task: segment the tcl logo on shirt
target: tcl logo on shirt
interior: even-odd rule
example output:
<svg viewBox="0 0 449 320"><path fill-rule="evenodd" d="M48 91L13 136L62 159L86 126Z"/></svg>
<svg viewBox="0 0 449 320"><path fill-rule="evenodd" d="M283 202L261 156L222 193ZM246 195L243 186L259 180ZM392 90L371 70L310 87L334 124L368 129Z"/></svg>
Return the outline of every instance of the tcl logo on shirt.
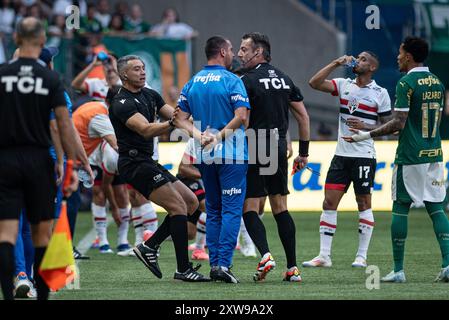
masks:
<svg viewBox="0 0 449 320"><path fill-rule="evenodd" d="M258 80L260 81L259 82L264 84L265 89L270 89L270 84L273 89L290 89L290 86L286 84L284 79L282 78L262 78Z"/></svg>
<svg viewBox="0 0 449 320"><path fill-rule="evenodd" d="M0 82L5 85L5 92L13 92L15 84L17 89L20 93L27 94L34 92L35 94L44 95L49 95L49 90L43 87L43 79L39 77L35 78L28 76L21 77L15 76L2 76Z"/></svg>

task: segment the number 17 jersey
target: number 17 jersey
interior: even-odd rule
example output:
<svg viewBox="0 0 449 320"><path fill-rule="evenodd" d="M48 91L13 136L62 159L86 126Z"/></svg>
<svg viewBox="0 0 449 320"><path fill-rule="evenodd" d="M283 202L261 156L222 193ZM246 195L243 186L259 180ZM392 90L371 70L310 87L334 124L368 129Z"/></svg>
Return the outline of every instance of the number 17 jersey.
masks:
<svg viewBox="0 0 449 320"><path fill-rule="evenodd" d="M396 94L395 111L408 112L408 117L404 128L401 132L399 138L399 142L396 153L395 164L410 165L415 164L439 162L443 161L439 128L440 120L444 102L444 87L440 80L425 67L418 67L409 71L407 75L400 79L396 88Z"/></svg>

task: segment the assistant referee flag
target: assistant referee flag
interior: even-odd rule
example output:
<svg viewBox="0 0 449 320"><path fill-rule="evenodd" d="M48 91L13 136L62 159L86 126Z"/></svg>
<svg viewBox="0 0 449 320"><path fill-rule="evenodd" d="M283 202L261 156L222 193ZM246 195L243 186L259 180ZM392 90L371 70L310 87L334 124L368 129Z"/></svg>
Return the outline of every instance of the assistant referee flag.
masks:
<svg viewBox="0 0 449 320"><path fill-rule="evenodd" d="M38 272L51 290L58 290L63 288L74 280L76 275L75 262L73 255L72 239L67 214L67 204L65 194L62 203L60 216L56 225ZM72 173L73 161L68 159L66 169L66 173L64 181L63 189L64 191L70 182Z"/></svg>

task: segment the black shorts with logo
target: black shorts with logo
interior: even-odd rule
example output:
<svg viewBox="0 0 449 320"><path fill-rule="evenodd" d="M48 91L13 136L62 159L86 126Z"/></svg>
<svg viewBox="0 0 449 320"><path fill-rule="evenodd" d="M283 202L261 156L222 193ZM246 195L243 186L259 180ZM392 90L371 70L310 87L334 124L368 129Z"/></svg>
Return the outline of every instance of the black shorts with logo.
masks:
<svg viewBox="0 0 449 320"><path fill-rule="evenodd" d="M335 155L332 160L326 179L325 185L325 189L330 190L337 190L347 192L347 191L352 181L355 194L362 195L371 194L374 183L376 167L376 159L372 158L365 158L347 157Z"/></svg>
<svg viewBox="0 0 449 320"><path fill-rule="evenodd" d="M169 182L173 183L174 182L179 180L174 176L164 167L151 159L151 156L143 155L136 155L131 156L127 154L120 154L118 162L118 170L122 179L145 197L149 198L150 194L156 189Z"/></svg>
<svg viewBox="0 0 449 320"><path fill-rule="evenodd" d="M176 178L177 178L193 192L196 196L199 202L200 202L205 199L205 191L204 189L201 181L192 179L186 178L178 174L177 173Z"/></svg>
<svg viewBox="0 0 449 320"><path fill-rule="evenodd" d="M277 168L274 168L274 173L270 175L263 175L260 169L265 169L275 164L265 164L263 165L259 163L253 164L250 157L250 162L248 166L247 177L247 183L246 198L256 198L268 195L285 195L289 194L288 185L288 171L287 148L287 143L285 139L278 140L277 157Z"/></svg>
<svg viewBox="0 0 449 320"><path fill-rule="evenodd" d="M0 149L0 220L19 219L21 210L25 209L28 219L31 224L37 224L43 221L53 220L54 216L54 205L56 193L55 170L54 163L47 148L29 147L19 147L15 148Z"/></svg>

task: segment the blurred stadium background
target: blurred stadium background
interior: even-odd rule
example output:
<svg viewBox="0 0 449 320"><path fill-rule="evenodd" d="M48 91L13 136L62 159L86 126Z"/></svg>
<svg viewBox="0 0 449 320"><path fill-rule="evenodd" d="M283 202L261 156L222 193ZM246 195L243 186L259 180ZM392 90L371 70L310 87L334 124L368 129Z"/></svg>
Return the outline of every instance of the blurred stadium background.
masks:
<svg viewBox="0 0 449 320"><path fill-rule="evenodd" d="M259 31L268 34L272 43L273 64L286 71L302 91L311 120L311 140L336 140L338 124L338 99L311 89L307 82L315 72L332 60L346 53L356 55L365 50L371 50L380 57L381 66L374 78L382 86L387 88L393 101L395 85L401 75L397 69L396 58L400 42L406 36L412 34L424 37L430 41L432 50L427 62L433 72L449 87L449 0L275 0L191 0L187 1L179 0L124 1L120 0L2 0L0 10L0 29L2 37L0 52L0 62L10 59L15 48L12 38L13 24L28 14L45 20L48 33L48 46L58 46L61 52L55 59L55 67L60 73L72 98L75 108L90 99L71 88L71 82L77 74L87 66L98 52L107 51L118 56L135 53L141 56L147 63L147 79L150 85L160 92L169 104L175 105L180 90L192 75L201 69L205 61L203 49L205 41L212 35L220 34L230 38L237 54L241 36L246 32ZM296 177L290 186L296 192L308 190L315 194L313 210L320 210L323 180L335 145L313 143L319 151L311 155L322 175L318 182L305 177ZM381 149L378 169L389 169L393 159L395 144L378 142L377 147ZM390 205L388 192L391 173L383 174L379 170L376 194L382 188L381 200L383 211ZM171 169L177 169L177 162L168 156L164 164L164 154L171 155L176 150L182 153L182 147L172 143L161 145L161 162ZM365 9L374 3L380 10L380 29L367 30L365 23L369 15ZM80 12L80 28L69 30L65 21L71 21L69 5L76 5ZM441 125L442 139L449 139L449 108L446 108ZM297 126L290 114L290 131L293 141L298 139ZM351 76L351 70L342 68L332 75L338 77ZM101 66L92 71L89 77L105 77ZM174 9L174 21L168 22L167 9ZM290 201L300 201L300 196L293 195ZM320 153L324 151L328 156L324 161ZM89 208L87 192L85 208ZM343 207L354 210L353 204ZM300 179L306 179L302 184L298 184ZM348 202L353 202L351 197L346 197ZM167 135L160 141L168 141Z"/></svg>
<svg viewBox="0 0 449 320"><path fill-rule="evenodd" d="M252 31L264 32L271 38L273 64L286 71L303 92L311 121L312 140L324 140L311 143L311 167L322 174L319 178L306 170L291 179L289 203L292 211L303 211L294 216L298 227L299 261L310 257L318 248L318 215L308 212L321 210L325 174L334 151L336 138L338 121L338 100L332 97L312 90L307 83L311 76L320 68L345 53L355 55L365 50L371 50L380 56L381 66L375 77L376 82L387 88L393 101L395 85L401 75L397 69L396 58L399 45L404 36L413 34L427 38L431 44L431 54L427 64L449 89L449 0L174 0L95 0L1 0L0 5L0 30L1 34L0 63L9 60L15 48L12 39L14 24L23 17L33 15L46 21L49 46L58 46L60 52L55 61L55 67L64 80L76 107L90 99L73 90L69 85L75 76L89 64L99 51L108 51L118 56L134 53L140 54L147 63L149 84L161 93L168 103L175 104L179 90L205 62L203 50L205 40L216 33L230 38L237 53L242 34ZM341 228L335 244L336 270L322 275L320 270L306 271L305 281L315 285L301 289L305 298L355 299L404 298L444 298L447 291L430 283L438 269L426 267L428 261L438 256L429 220L423 211L419 210L411 216L409 249L406 254L410 266L411 284L407 289L389 287L381 291L367 291L364 285L366 276L363 271L352 271L348 268L353 253L347 251L356 245L356 217L343 214ZM192 297L192 287L178 285L172 290L173 282L160 282L130 260L126 262L115 256L110 259L95 252L91 262L81 264L81 290L60 292L55 298L68 299L129 298L133 299L252 298L260 295L261 290L247 279L256 261L245 263L239 274L245 282L239 290L221 291L212 285L201 289ZM377 224L370 257L379 264L383 273L389 271L391 260L389 233L389 216L383 213L390 211L390 197L391 165L394 158L396 141L379 141L376 145L379 157L373 206L377 213ZM161 163L175 173L184 148L182 144L165 142L160 145ZM275 277L264 285L265 298L288 298L298 293L296 289L283 287ZM365 26L367 6L375 4L380 8L380 30L368 30ZM80 29L68 30L66 26L67 6L77 5L81 13ZM164 11L173 7L179 15L169 35L160 25ZM77 244L92 227L91 216L82 213L75 239ZM266 217L267 229L274 244L274 255L283 256L272 219ZM442 138L449 139L449 113L446 109L441 126ZM349 194L342 203L342 210L354 210L355 199ZM173 255L167 254L162 262L163 268L173 270ZM298 138L296 125L291 120L290 131L293 141ZM92 72L91 77L104 77L102 67ZM109 270L117 272L113 279L104 271L105 259ZM444 144L446 173L448 168L448 143ZM351 76L350 71L342 69L333 76ZM148 283L159 286L159 291L147 292ZM239 256L235 263L240 266L244 258ZM91 210L86 198L84 209Z"/></svg>
<svg viewBox="0 0 449 320"><path fill-rule="evenodd" d="M173 103L177 92L194 72L199 71L205 61L203 50L206 39L215 33L229 37L237 50L243 32L258 31L268 34L272 43L273 64L287 71L303 92L312 123L312 139L317 140L333 140L337 135L338 101L331 97L310 89L307 84L308 79L322 66L344 53L355 55L364 50L371 50L380 56L381 67L375 76L376 81L387 89L393 99L395 85L400 76L396 63L397 49L402 39L407 35L413 34L425 37L432 43L432 52L428 63L434 73L449 87L449 0L443 0L265 0L191 0L187 1L179 0L124 1L114 0L73 1L69 0L1 0L2 7L0 25L4 49L0 51L0 60L9 60L14 49L12 38L13 23L29 14L47 20L48 45L58 46L61 50L55 62L56 68L65 80L69 90L71 80L92 60L93 55L104 48L118 55L134 52L145 52L145 58L153 65L148 76L151 85L162 92L165 99ZM173 7L178 13L179 21L193 28L193 32L183 25L166 36L157 30L164 11ZM81 30L67 30L62 16L67 16L66 7L72 4L79 6L81 13ZM380 29L369 30L364 26L367 18L366 7L373 4L380 8ZM445 115L441 124L443 139L449 139L449 117ZM72 91L76 106L85 101L86 97L79 97ZM293 139L297 139L297 127L291 124L290 129ZM350 71L342 70L334 76L349 76ZM142 21L133 15L135 11L140 12ZM12 6L13 12L7 13L5 7ZM101 69L91 76L101 76ZM123 28L118 24L115 20L123 22Z"/></svg>

